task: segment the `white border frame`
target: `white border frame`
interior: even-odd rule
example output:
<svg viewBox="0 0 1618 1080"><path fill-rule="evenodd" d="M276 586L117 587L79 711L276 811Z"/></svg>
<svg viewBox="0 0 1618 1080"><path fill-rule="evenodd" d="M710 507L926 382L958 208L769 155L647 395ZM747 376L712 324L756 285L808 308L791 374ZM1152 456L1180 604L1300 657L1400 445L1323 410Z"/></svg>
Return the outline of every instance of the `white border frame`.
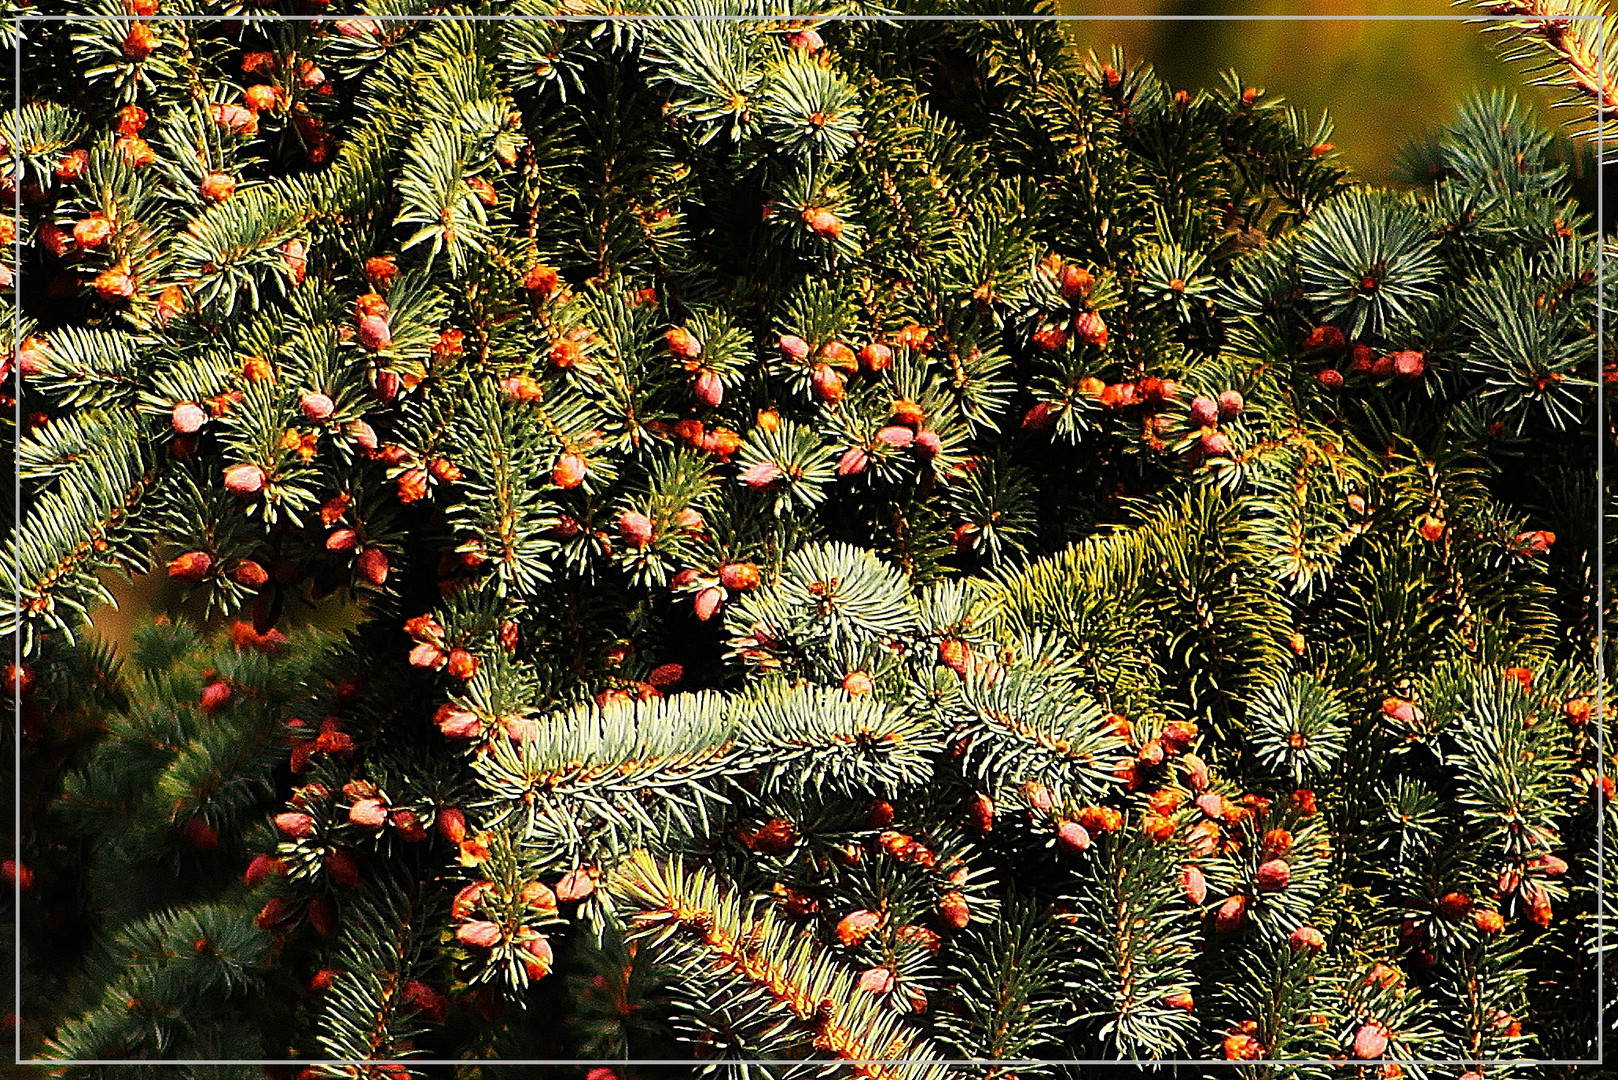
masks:
<svg viewBox="0 0 1618 1080"><path fill-rule="evenodd" d="M14 880L14 1019L12 1064L20 1066L317 1066L605 1066L641 1065L694 1067L831 1065L837 1059L401 1059L24 1059L21 1055L21 876ZM1470 14L1283 14L905 15L804 15L825 22L1519 22L1559 18L1596 24L1598 81L1605 85L1605 21L1594 15L1545 16ZM1604 615L1605 385L1603 368L1605 236L1601 227L1604 198L1604 129L1599 101L1595 106L1597 271L1596 282L1596 590L1596 680L1598 780L1605 775ZM1187 1066L1356 1068L1349 1060L1269 1059L1248 1063L1214 1059L925 1059L843 1060L844 1065L944 1064L959 1067L1048 1065L1131 1067L1137 1069ZM1604 801L1597 806L1596 1058L1592 1059L1493 1059L1480 1063L1488 1067L1595 1066L1605 1065L1604 904ZM378 21L657 22L769 22L770 16L677 15L623 15L465 15L367 16ZM26 14L13 17L20 41L15 53L12 110L22 107L23 32L29 22L100 21L209 21L231 18L224 15L85 16ZM21 854L21 684L10 688L14 710L14 859ZM21 229L14 238L13 343L20 339ZM243 21L320 22L342 17L335 15L259 15L243 16ZM21 366L15 370L15 433L19 443L23 429ZM1455 1066L1470 1068L1479 1063L1471 1060L1427 1059L1396 1063L1412 1067ZM23 524L20 465L13 477L15 528ZM21 183L14 185L14 219L22 222ZM21 667L21 631L13 640L13 661ZM20 610L20 548L13 568L19 591L15 599ZM21 153L12 158L20 178Z"/></svg>

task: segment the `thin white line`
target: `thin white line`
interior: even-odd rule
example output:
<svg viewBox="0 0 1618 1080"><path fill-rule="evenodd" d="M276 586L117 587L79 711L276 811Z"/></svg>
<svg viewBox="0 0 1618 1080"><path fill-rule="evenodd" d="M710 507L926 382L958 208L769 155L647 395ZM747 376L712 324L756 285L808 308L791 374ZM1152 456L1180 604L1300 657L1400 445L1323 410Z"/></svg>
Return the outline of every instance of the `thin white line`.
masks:
<svg viewBox="0 0 1618 1080"><path fill-rule="evenodd" d="M15 919L13 1064L24 1065L445 1065L826 1065L828 1059L582 1059L578 1057L487 1059L310 1059L306 1057L241 1057L234 1059L152 1059L145 1057L74 1059L23 1059L23 922L21 873L11 883ZM821 23L1305 23L1531 23L1553 19L1567 23L1597 22L1597 76L1605 84L1605 18L1596 15L1247 15L847 15L801 16ZM1596 729L1600 776L1606 776L1602 638L1605 621L1602 497L1605 478L1605 385L1602 381L1605 250L1601 218L1605 201L1603 129L1597 122L1595 189L1597 212L1597 302L1595 320L1597 347L1595 541L1595 641L1595 698L1603 711ZM363 15L375 21L421 21L425 23L767 23L794 16L710 15L627 15ZM1605 1011L1602 952L1605 930L1602 809L1595 825L1595 865L1597 869L1597 964L1595 970L1597 1056L1592 1059L1428 1059L1395 1063L1410 1065L1592 1065L1605 1065ZM922 1059L860 1059L842 1064L877 1065L1172 1065L1229 1064L1218 1059L1027 1059ZM136 16L45 15L21 13L10 17L18 30L18 46L13 53L13 109L23 106L23 24L80 21L136 21ZM21 816L23 745L18 722L13 722L13 856L20 866L24 824ZM19 227L13 240L13 351L17 349L23 323L23 234ZM342 15L277 15L246 15L247 23L329 23ZM13 452L13 497L16 526L24 522L21 456ZM13 213L20 226L23 219L22 147L16 147ZM23 370L15 362L15 438L20 446L23 429ZM224 15L149 15L138 21L219 21ZM1341 1068L1341 1059L1277 1059L1273 1064ZM17 610L21 610L23 571L19 545L13 553ZM21 716L21 683L12 679L13 717ZM24 659L20 621L12 644L16 665Z"/></svg>
<svg viewBox="0 0 1618 1080"><path fill-rule="evenodd" d="M1089 1065L1139 1067L1230 1064L1222 1059L982 1059L942 1058L891 1059L538 1059L316 1059L294 1058L290 1059L190 1059L171 1061L147 1059L28 1059L17 1063L29 1066L98 1066L183 1064L193 1066L233 1065L460 1066L538 1065L545 1066L648 1066L768 1065L772 1066L899 1065L1021 1066L1044 1065ZM1602 1065L1598 1059L1501 1059L1409 1060L1382 1059L1369 1065L1452 1066L1585 1066ZM1342 1068L1352 1064L1339 1059L1279 1059L1265 1059L1263 1065L1313 1066Z"/></svg>
<svg viewBox="0 0 1618 1080"><path fill-rule="evenodd" d="M1605 982L1604 917L1606 898L1604 871L1604 823L1607 815L1606 796L1600 780L1606 775L1605 733L1608 709L1604 693L1604 585L1605 563L1604 538L1604 453L1606 436L1604 362L1604 321L1605 307L1604 280L1606 231L1603 223L1605 159L1603 103L1598 96L1594 106L1596 121L1596 173L1597 207L1595 217L1597 244L1596 366L1596 526L1595 539L1597 648L1596 653L1597 702L1600 713L1597 729L1598 752L1597 785L1597 919L1598 945L1595 959L1597 1000L1596 1021L1597 1058L1604 1062L1605 1014ZM1597 23L1598 86L1605 86L1605 20Z"/></svg>
<svg viewBox="0 0 1618 1080"><path fill-rule="evenodd" d="M22 495L20 477L23 384L20 357L20 311L22 287L22 219L21 204L23 152L20 144L14 148L14 245L13 314L14 440L14 551L13 566L17 625L13 637L14 671L21 671L23 633L21 536L22 516ZM22 764L21 745L21 679L13 677L9 690L13 698L14 815L13 859L18 871L13 875L14 929L13 1045L15 1062L21 1060L22 1032L21 1009L22 892L21 781ZM13 109L20 112L22 104L21 76L23 45L23 27L19 22L16 26L17 43L14 54Z"/></svg>
<svg viewBox="0 0 1618 1080"><path fill-rule="evenodd" d="M868 23L947 22L1299 22L1486 22L1519 23L1548 21L1569 22L1600 21L1601 15L1545 15L1433 14L1411 15L1362 14L1170 14L1002 15L991 16L842 14L815 17L821 25L839 22ZM623 14L577 15L405 15L371 14L349 16L377 21L526 22L785 22L795 17L786 15ZM154 14L149 16L24 13L14 17L24 21L215 21L229 17L221 15ZM334 22L346 17L333 15L275 15L241 15L242 22Z"/></svg>

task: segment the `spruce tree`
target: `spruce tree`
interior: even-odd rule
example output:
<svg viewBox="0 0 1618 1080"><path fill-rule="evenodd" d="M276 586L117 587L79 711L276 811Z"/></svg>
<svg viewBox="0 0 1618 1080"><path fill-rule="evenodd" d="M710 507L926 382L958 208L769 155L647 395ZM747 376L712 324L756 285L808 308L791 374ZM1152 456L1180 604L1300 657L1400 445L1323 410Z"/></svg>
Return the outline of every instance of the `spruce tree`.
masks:
<svg viewBox="0 0 1618 1080"><path fill-rule="evenodd" d="M1331 146L1332 126L1239 79L1182 91L1119 54L1080 54L1052 21L905 20L857 1L806 12L769 0L338 4L233 5L181 0L42 0L12 31L25 96L3 120L16 336L7 343L23 513L7 522L23 848L3 867L22 899L22 1052L56 1059L287 1059L284 1076L460 1075L409 1060L591 1060L625 1080L719 1066L741 1076L1030 1077L1059 1070L961 1061L1229 1059L1251 1076L1508 1077L1525 1058L1591 1058L1598 1043L1597 829L1615 824L1602 739L1598 453L1598 390L1618 369L1598 325L1603 245L1585 148L1559 140L1509 94L1482 91L1407 156L1400 186L1358 184ZM121 652L86 629L112 572L163 573L197 596L207 620L152 619ZM1575 80L1592 53L1530 21L1522 39ZM350 624L306 627L309 603L336 595ZM906 15L985 15L982 6L916 0Z"/></svg>

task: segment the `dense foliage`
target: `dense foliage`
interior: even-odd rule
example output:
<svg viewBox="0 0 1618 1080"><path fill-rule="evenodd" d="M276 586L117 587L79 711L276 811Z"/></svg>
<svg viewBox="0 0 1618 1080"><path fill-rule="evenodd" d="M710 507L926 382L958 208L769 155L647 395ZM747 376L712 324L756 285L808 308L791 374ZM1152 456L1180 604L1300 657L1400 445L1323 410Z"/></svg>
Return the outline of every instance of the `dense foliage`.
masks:
<svg viewBox="0 0 1618 1080"><path fill-rule="evenodd" d="M1567 154L1511 99L1483 93L1408 158L1409 190L1360 187L1335 161L1329 127L1242 83L1178 92L1139 66L1073 52L1050 22L878 20L854 4L802 18L767 0L713 0L700 10L747 19L604 19L595 4L519 0L454 11L398 0L300 21L191 0L54 0L20 40L27 99L2 122L20 262L17 459L26 498L1 573L18 596L23 792L24 1052L71 1059L815 1059L768 1073L944 1078L950 1059L1225 1058L1267 1075L1330 1076L1334 1059L1388 1076L1455 1076L1491 1061L1595 1054L1597 819L1613 820L1597 737L1597 232L1568 183ZM204 599L213 629L162 619L120 654L83 633L107 568L154 565ZM300 628L311 599L348 597L351 629Z"/></svg>

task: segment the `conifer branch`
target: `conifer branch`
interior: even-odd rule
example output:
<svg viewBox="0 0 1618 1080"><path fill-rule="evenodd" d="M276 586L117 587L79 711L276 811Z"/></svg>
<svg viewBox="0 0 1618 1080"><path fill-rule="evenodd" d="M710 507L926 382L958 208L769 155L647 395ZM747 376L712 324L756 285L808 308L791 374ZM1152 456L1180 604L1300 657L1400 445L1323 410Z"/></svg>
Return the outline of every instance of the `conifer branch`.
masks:
<svg viewBox="0 0 1618 1080"><path fill-rule="evenodd" d="M1559 104L1568 108L1582 108L1590 118L1577 126L1589 134L1618 116L1618 74L1613 73L1618 50L1611 35L1618 26L1604 4L1590 0L1511 0L1480 2L1476 5L1491 17L1483 21L1486 31L1505 35L1508 39L1501 48L1509 62L1527 63L1537 85L1564 87L1571 95ZM1605 55L1597 51L1599 42L1605 42Z"/></svg>
<svg viewBox="0 0 1618 1080"><path fill-rule="evenodd" d="M846 1063L854 1075L877 1080L929 1080L947 1075L938 1053L893 1014L884 1011L807 936L795 936L781 926L770 908L759 909L756 901L744 903L701 870L686 871L676 863L660 864L645 852L635 852L611 878L608 888L623 905L632 939L641 940L684 974L693 1002L715 1010L713 1018L695 1017L701 1023L741 1040L731 1051L739 1056L817 1054ZM702 989L728 984L730 992L705 998Z"/></svg>

